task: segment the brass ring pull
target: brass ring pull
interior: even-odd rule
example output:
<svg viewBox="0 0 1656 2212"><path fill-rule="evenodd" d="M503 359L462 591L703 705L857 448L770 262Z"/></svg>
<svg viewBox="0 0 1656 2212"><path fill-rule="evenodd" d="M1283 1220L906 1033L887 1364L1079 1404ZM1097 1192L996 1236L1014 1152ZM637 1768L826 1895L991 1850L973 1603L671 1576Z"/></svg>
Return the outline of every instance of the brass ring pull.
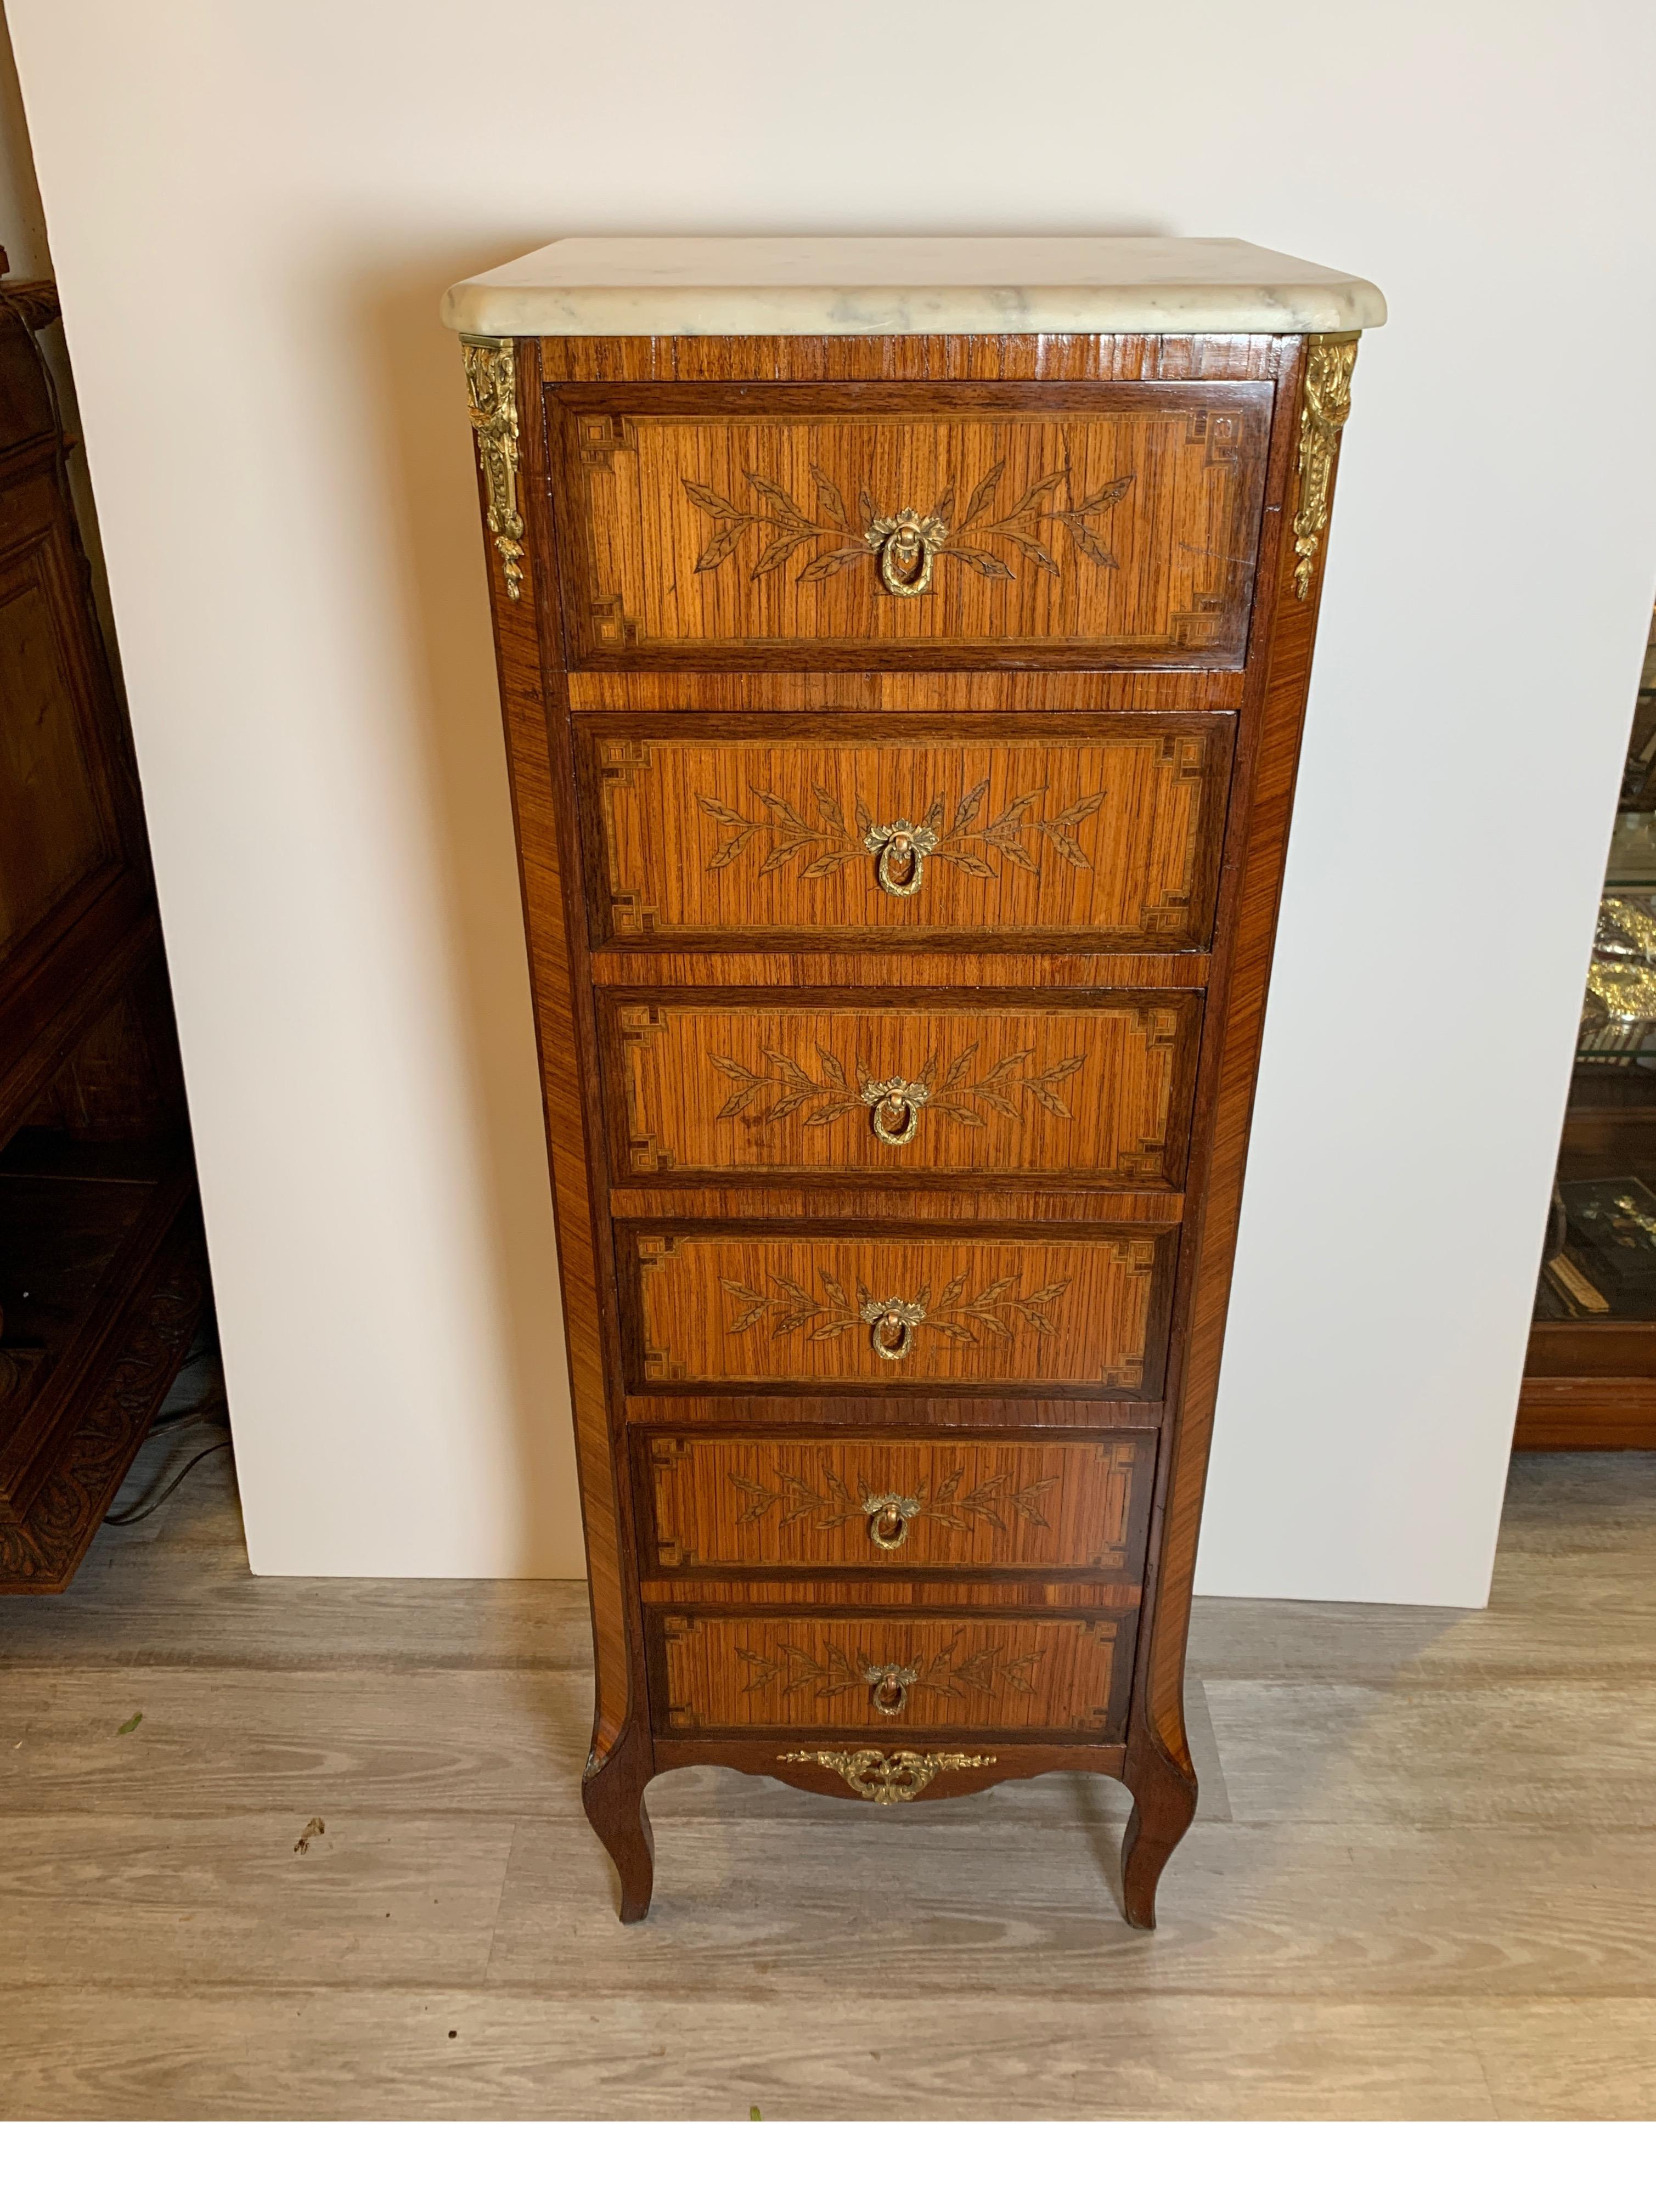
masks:
<svg viewBox="0 0 1656 2212"><path fill-rule="evenodd" d="M926 824L916 825L904 818L891 824L872 826L864 836L865 849L877 856L877 879L881 888L893 896L912 896L919 891L922 881L925 858L938 846L937 833Z"/></svg>
<svg viewBox="0 0 1656 2212"><path fill-rule="evenodd" d="M872 1127L880 1141L896 1148L909 1144L917 1133L919 1109L929 1100L930 1093L928 1085L896 1078L881 1082L869 1081L861 1092L861 1101L872 1109Z"/></svg>
<svg viewBox="0 0 1656 2212"><path fill-rule="evenodd" d="M912 1347L914 1329L926 1318L924 1306L904 1300L870 1298L861 1308L861 1318L871 1325L871 1341L879 1356L890 1361L906 1358Z"/></svg>
<svg viewBox="0 0 1656 2212"><path fill-rule="evenodd" d="M873 1345L881 1357L892 1360L898 1360L907 1357L912 1344L912 1327L888 1314L876 1317L872 1332Z"/></svg>
<svg viewBox="0 0 1656 2212"><path fill-rule="evenodd" d="M912 1520L921 1510L921 1500L892 1493L862 1498L860 1504L867 1517L867 1532L872 1543L883 1551L895 1551L904 1542Z"/></svg>
<svg viewBox="0 0 1656 2212"><path fill-rule="evenodd" d="M913 1666L893 1663L880 1663L864 1668L864 1678L869 1685L871 1702L876 1712L889 1718L900 1714L905 1707L910 1688L918 1678L918 1669Z"/></svg>
<svg viewBox="0 0 1656 2212"><path fill-rule="evenodd" d="M880 580L891 594L903 598L919 596L930 588L934 551L948 536L948 525L935 515L922 517L912 508L904 507L893 516L875 518L865 533L867 543L877 552Z"/></svg>
<svg viewBox="0 0 1656 2212"><path fill-rule="evenodd" d="M880 574L885 587L895 596L906 597L922 595L929 587L932 572L932 550L909 526L901 526L885 538L880 554Z"/></svg>

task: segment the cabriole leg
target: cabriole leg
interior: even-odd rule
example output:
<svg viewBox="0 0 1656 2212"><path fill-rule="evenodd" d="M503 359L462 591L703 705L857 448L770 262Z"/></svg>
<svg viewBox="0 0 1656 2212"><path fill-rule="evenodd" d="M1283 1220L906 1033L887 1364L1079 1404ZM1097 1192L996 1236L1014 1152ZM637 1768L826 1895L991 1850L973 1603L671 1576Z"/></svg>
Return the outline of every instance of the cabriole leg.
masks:
<svg viewBox="0 0 1656 2212"><path fill-rule="evenodd" d="M583 1805L590 1823L613 1862L620 1883L619 1918L627 1925L643 1920L650 1907L654 1878L653 1834L642 1796L653 1771L646 1757L639 1755L636 1732L625 1735L606 1762L594 1770L590 1764L582 1785Z"/></svg>
<svg viewBox="0 0 1656 2212"><path fill-rule="evenodd" d="M1124 1915L1130 1926L1147 1930L1155 1928L1155 1899L1159 1881L1170 1856L1193 1820L1198 1790L1194 1772L1157 1751L1130 1761L1124 1779L1134 1797L1134 1808L1123 1838L1122 1867Z"/></svg>

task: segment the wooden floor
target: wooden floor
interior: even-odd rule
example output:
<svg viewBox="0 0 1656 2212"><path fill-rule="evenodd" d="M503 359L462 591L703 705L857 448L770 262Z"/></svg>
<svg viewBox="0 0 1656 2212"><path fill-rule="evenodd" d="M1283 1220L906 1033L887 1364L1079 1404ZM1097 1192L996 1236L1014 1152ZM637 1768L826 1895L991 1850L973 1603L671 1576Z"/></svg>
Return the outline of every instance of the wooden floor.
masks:
<svg viewBox="0 0 1656 2212"><path fill-rule="evenodd" d="M1656 2112L1656 1458L1631 1455L1518 1462L1489 1613L1211 1601L1198 1605L1191 1661L1203 1809L1163 1883L1161 1932L1130 1933L1112 1897L1124 1796L1112 1784L1062 1776L936 1806L874 1809L706 1770L653 1785L659 1872L651 1920L624 1930L576 1792L592 1705L584 1594L579 1585L256 1581L247 1573L229 1477L203 1467L159 1516L126 1533L106 1529L70 1595L0 1602L0 2113L9 2118L395 2117L793 2118L1652 2118Z"/></svg>

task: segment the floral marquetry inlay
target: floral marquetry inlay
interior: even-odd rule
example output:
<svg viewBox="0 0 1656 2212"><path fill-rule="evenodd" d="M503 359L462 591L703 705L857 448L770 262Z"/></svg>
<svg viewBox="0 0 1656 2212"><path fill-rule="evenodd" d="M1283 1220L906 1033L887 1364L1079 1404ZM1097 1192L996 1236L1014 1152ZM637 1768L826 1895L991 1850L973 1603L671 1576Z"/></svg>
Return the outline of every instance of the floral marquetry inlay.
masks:
<svg viewBox="0 0 1656 2212"><path fill-rule="evenodd" d="M768 727L682 714L591 724L588 776L605 866L605 927L617 937L848 929L901 932L989 930L1009 935L1094 933L1155 946L1202 943L1209 927L1232 732L1227 716L951 718L898 714L779 717Z"/></svg>
<svg viewBox="0 0 1656 2212"><path fill-rule="evenodd" d="M1125 1565L1129 1525L1142 1509L1154 1461L1154 1429L1074 1443L1018 1438L1001 1443L897 1440L878 1435L816 1440L805 1437L655 1435L649 1439L648 1485L657 1560L663 1569L774 1568L925 1571L938 1566L1117 1569Z"/></svg>
<svg viewBox="0 0 1656 2212"><path fill-rule="evenodd" d="M975 663L1019 642L1037 654L1111 665L1240 665L1263 508L1269 403L1263 384L1146 383L1099 386L1063 407L1007 408L1003 395L836 386L836 404L816 407L798 386L768 392L637 393L624 415L586 408L563 416L568 581L586 653L646 665L749 647L822 645L846 665L873 646L877 665L900 665L911 647L966 645Z"/></svg>
<svg viewBox="0 0 1656 2212"><path fill-rule="evenodd" d="M667 1728L764 1728L812 1722L840 1730L872 1725L981 1731L1054 1727L1089 1731L1107 1724L1127 1683L1117 1668L1117 1621L1107 1616L1057 1615L964 1619L931 1612L912 1614L895 1609L875 1615L702 1613L657 1616Z"/></svg>
<svg viewBox="0 0 1656 2212"><path fill-rule="evenodd" d="M808 1175L1002 1174L1136 1185L1178 1179L1184 1103L1190 1091L1200 1006L1189 996L1053 1006L1016 1003L859 1005L622 1000L606 1009L613 1072L605 1106L618 1169L629 1175L741 1173L755 1168Z"/></svg>
<svg viewBox="0 0 1656 2212"><path fill-rule="evenodd" d="M742 508L707 484L684 480L684 494L716 525L695 565L697 574L721 567L755 527L774 532L749 574L756 580L809 547L814 554L795 580L801 584L819 582L846 568L872 562L886 588L902 597L928 587L934 555L960 562L981 577L995 581L1012 581L1015 573L983 539L995 539L1002 548L1056 576L1060 563L1039 533L1056 527L1081 556L1105 568L1118 565L1106 538L1100 534L1102 518L1132 489L1133 475L1123 475L1075 498L1069 494L1068 469L1054 471L1020 491L1000 489L1008 464L1002 457L987 470L966 501L957 527L961 533L976 529L977 539L955 535L956 485L950 483L923 514L905 502L884 515L866 483L857 487L855 526L839 487L818 466L809 468L818 513L809 516L783 485L751 468L743 471L758 504Z"/></svg>
<svg viewBox="0 0 1656 2212"><path fill-rule="evenodd" d="M805 1691L816 1701L831 1700L853 1690L878 1691L887 1681L898 1691L947 1703L961 1699L969 1691L991 1692L1003 1689L1028 1693L1038 1655L1008 1651L1005 1644L984 1644L962 1656L959 1633L946 1648L928 1656L905 1650L900 1656L883 1656L861 1648L853 1655L838 1644L827 1644L820 1656L795 1644L779 1642L764 1652L740 1648L736 1656L752 1670L744 1692L749 1695L772 1688L778 1698L788 1699Z"/></svg>
<svg viewBox="0 0 1656 2212"><path fill-rule="evenodd" d="M728 867L740 857L757 836L767 842L758 871L762 877L794 864L805 881L831 875L849 866L875 860L874 874L882 891L909 896L921 887L927 862L935 861L973 878L994 878L1000 861L1038 876L1041 860L1024 840L1034 836L1073 868L1090 869L1092 864L1075 833L1104 804L1105 792L1089 793L1051 815L1031 813L1047 795L1044 786L1018 795L978 828L989 779L983 778L951 810L946 793L935 793L913 822L904 817L888 825L879 825L860 794L851 803L857 829L849 830L843 802L827 785L817 781L812 787L819 825L811 822L785 794L750 785L762 812L751 817L704 791L695 793L698 805L723 831L705 863L710 872ZM973 842L985 845L995 859L966 849ZM893 845L902 848L898 860L891 856Z"/></svg>
<svg viewBox="0 0 1656 2212"><path fill-rule="evenodd" d="M831 1122L860 1107L870 1109L877 1133L889 1144L907 1142L922 1107L969 1127L983 1128L989 1112L1021 1125L1026 1102L1060 1119L1073 1118L1056 1086L1068 1081L1085 1066L1085 1054L1073 1054L1037 1072L1026 1066L1033 1054L1027 1049L1004 1056L974 1081L969 1066L979 1048L973 1043L957 1054L940 1077L936 1054L925 1061L913 1079L880 1079L860 1060L851 1079L838 1057L819 1045L819 1078L814 1078L787 1054L766 1051L770 1070L753 1070L716 1054L713 1063L736 1085L720 1109L719 1120L731 1119L759 1101L765 1121L783 1120L803 1111L807 1127ZM909 1117L904 1134L892 1135L887 1130L904 1127L886 1101Z"/></svg>
<svg viewBox="0 0 1656 2212"><path fill-rule="evenodd" d="M1046 1336L1056 1333L1046 1309L1071 1289L1069 1279L1050 1281L1026 1292L1015 1274L998 1277L969 1297L965 1273L955 1275L934 1298L929 1282L906 1297L889 1297L859 1279L855 1303L837 1275L819 1270L819 1296L790 1276L775 1275L768 1290L729 1279L721 1285L738 1309L726 1326L735 1335L768 1321L771 1337L781 1338L807 1328L808 1341L821 1342L866 1325L880 1347L883 1317L888 1315L910 1334L924 1327L966 1345L982 1343L984 1334L1009 1338L1020 1324Z"/></svg>
<svg viewBox="0 0 1656 2212"><path fill-rule="evenodd" d="M1040 1510L1040 1501L1053 1489L1058 1478L1048 1475L1015 1487L1006 1471L971 1481L964 1466L954 1468L930 1488L917 1483L912 1493L853 1494L825 1454L816 1481L779 1467L769 1483L733 1469L727 1478L745 1499L738 1521L744 1525L763 1521L778 1508L783 1528L803 1520L819 1529L830 1530L899 1510L906 1523L927 1519L943 1528L966 1531L976 1520L1005 1534L1009 1513L1041 1529L1050 1526Z"/></svg>
<svg viewBox="0 0 1656 2212"><path fill-rule="evenodd" d="M699 1378L761 1382L816 1377L866 1387L916 1374L929 1381L1077 1382L1137 1393L1160 1374L1155 1318L1165 1299L1174 1244L1163 1229L1082 1237L949 1236L896 1223L879 1234L759 1234L696 1229L634 1231L642 1379L648 1387Z"/></svg>

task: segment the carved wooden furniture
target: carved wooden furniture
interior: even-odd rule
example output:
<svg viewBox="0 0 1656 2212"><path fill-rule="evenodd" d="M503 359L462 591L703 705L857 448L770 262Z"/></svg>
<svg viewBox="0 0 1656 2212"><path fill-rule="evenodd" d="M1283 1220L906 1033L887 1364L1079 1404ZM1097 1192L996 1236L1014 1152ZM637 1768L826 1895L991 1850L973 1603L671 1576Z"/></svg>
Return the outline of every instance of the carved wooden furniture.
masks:
<svg viewBox="0 0 1656 2212"><path fill-rule="evenodd" d="M539 1030L593 1595L599 1691L585 1802L620 1872L624 1919L647 1911L653 1875L643 1788L662 1768L709 1761L882 1805L1065 1768L1121 1777L1135 1799L1123 1860L1128 1918L1151 1926L1159 1872L1195 1809L1180 1693L1191 1578L1264 1000L1337 447L1360 328L1384 316L1372 287L1230 241L569 241L454 289L444 313L465 337Z"/></svg>
<svg viewBox="0 0 1656 2212"><path fill-rule="evenodd" d="M64 439L33 334L58 312L50 283L0 285L0 1593L59 1591L73 1575L183 1360L205 1297L205 1271L166 975L131 750L107 662L64 472Z"/></svg>

